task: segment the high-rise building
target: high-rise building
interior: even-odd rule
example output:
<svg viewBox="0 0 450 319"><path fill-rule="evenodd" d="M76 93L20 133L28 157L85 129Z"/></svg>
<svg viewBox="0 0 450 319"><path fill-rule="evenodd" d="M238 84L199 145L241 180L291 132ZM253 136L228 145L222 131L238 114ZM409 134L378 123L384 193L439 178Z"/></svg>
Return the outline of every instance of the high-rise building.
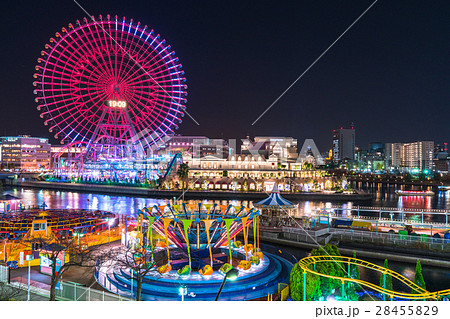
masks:
<svg viewBox="0 0 450 319"><path fill-rule="evenodd" d="M427 169L432 170L433 168L434 141L417 141L419 142L407 143L386 143L385 148L386 167L393 169L407 170L412 169L416 169L423 170Z"/></svg>
<svg viewBox="0 0 450 319"><path fill-rule="evenodd" d="M345 129L342 127L338 129L333 130L332 139L333 161L336 165L339 161L347 159L348 160L355 160L355 130L352 124L351 128Z"/></svg>
<svg viewBox="0 0 450 319"><path fill-rule="evenodd" d="M400 167L401 161L401 157L402 143L386 143L385 146L385 165L386 169L397 169Z"/></svg>
<svg viewBox="0 0 450 319"><path fill-rule="evenodd" d="M0 161L2 165L2 168L19 170L32 171L43 169L50 169L51 146L48 142L48 139L32 137L25 135L15 137L0 137Z"/></svg>

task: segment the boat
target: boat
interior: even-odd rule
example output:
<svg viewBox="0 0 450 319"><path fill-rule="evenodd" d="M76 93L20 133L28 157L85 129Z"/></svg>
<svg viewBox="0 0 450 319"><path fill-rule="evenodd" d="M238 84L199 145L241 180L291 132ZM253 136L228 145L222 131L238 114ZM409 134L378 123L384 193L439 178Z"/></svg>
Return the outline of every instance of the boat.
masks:
<svg viewBox="0 0 450 319"><path fill-rule="evenodd" d="M397 190L394 192L398 195L403 196L433 196L435 192L431 191L421 191L403 190Z"/></svg>

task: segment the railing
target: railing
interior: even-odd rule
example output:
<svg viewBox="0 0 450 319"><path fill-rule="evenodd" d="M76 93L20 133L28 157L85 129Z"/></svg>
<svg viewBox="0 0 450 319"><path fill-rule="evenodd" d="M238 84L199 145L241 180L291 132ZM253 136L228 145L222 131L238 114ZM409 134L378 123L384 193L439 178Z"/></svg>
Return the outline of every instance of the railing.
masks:
<svg viewBox="0 0 450 319"><path fill-rule="evenodd" d="M356 210L365 211L373 211L392 212L398 213L405 212L418 212L416 213L424 212L425 214L430 213L442 213L440 214L450 213L450 210L444 209L422 209L406 208L388 207L366 206L359 206L344 208L341 206L335 205L330 206L332 207L323 208L324 210L328 209L347 210L358 211Z"/></svg>
<svg viewBox="0 0 450 319"><path fill-rule="evenodd" d="M287 227L283 227L283 232L282 234L285 239L300 242L314 243L325 244L329 243L332 237L331 235L325 236L330 233L327 228L315 231L311 230L306 230L301 228Z"/></svg>
<svg viewBox="0 0 450 319"><path fill-rule="evenodd" d="M376 243L395 245L422 246L436 249L445 250L450 249L450 239L419 236L415 236L403 234L366 231L353 230L349 229L327 228L317 231L306 230L299 228L287 227L283 227L283 238L299 242L304 242L325 244L329 242L332 238L342 240L346 240ZM325 237L323 236L330 233L330 236Z"/></svg>
<svg viewBox="0 0 450 319"><path fill-rule="evenodd" d="M379 232L377 233L369 231L345 230L346 229L329 228L330 232L334 238L342 240L349 239L353 242L358 241L377 243L396 245L401 244L413 247L414 245L419 246L428 246L428 248L435 248L443 250L446 249L450 249L450 239L429 237L414 236L395 233L383 233Z"/></svg>
<svg viewBox="0 0 450 319"><path fill-rule="evenodd" d="M103 291L96 290L89 287L85 287L75 283L67 282L60 282L60 289L56 290L56 297L58 300L73 301L130 301L130 299L122 296Z"/></svg>
<svg viewBox="0 0 450 319"><path fill-rule="evenodd" d="M8 267L4 265L0 265L0 283L4 283L8 282L8 278L9 276L8 271L9 273L9 269Z"/></svg>
<svg viewBox="0 0 450 319"><path fill-rule="evenodd" d="M96 290L89 287L85 287L81 285L76 283L60 281L59 284L59 289L56 289L56 299L63 301L130 301L130 299L122 296L103 291ZM32 286L30 288L31 292L39 295L49 297L50 293L49 290ZM11 281L10 286L23 290L27 290L27 285L17 281Z"/></svg>
<svg viewBox="0 0 450 319"><path fill-rule="evenodd" d="M362 219L386 221L399 222L405 222L409 224L420 224L418 223L448 228L450 225L449 220L450 214L450 210L440 209L416 209L408 208L380 207L360 206L345 208L338 206L333 206L331 207L315 209L319 213L325 211L329 212L332 210L337 217L339 217L339 212L346 212L347 216L351 215L352 217ZM408 219L412 215L420 216L418 220ZM432 215L433 220L424 219L425 215Z"/></svg>

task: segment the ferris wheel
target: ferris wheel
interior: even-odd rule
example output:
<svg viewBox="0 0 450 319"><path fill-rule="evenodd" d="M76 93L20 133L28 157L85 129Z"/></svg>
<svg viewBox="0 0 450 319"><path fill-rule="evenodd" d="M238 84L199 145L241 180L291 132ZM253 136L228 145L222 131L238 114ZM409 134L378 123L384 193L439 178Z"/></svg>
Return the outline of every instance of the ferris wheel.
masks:
<svg viewBox="0 0 450 319"><path fill-rule="evenodd" d="M100 149L116 156L124 155L127 150L143 154L146 150L159 142L167 135L174 134L185 112L186 94L187 85L181 65L170 45L151 29L133 21L107 15L105 19L101 16L97 19L78 21L56 33L42 51L35 69L34 82L37 106L44 123L62 144L84 143L86 152L101 145Z"/></svg>

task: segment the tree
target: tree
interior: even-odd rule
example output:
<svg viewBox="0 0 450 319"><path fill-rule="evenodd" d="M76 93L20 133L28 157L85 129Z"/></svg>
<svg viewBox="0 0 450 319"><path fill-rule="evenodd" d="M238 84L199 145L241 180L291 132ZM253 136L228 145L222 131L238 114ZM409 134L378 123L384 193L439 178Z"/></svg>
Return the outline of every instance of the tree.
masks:
<svg viewBox="0 0 450 319"><path fill-rule="evenodd" d="M303 281L304 277L303 270L297 262L293 268L290 275L290 290L292 299L299 301L303 301ZM306 276L307 287L306 288L306 300L309 301L317 299L322 296L321 285L321 277L314 274L308 272Z"/></svg>
<svg viewBox="0 0 450 319"><path fill-rule="evenodd" d="M387 274L381 274L380 279L380 287L382 287L388 290L393 290L392 281L392 276ZM385 258L384 264L384 268L389 269L388 262L387 258L386 260Z"/></svg>
<svg viewBox="0 0 450 319"><path fill-rule="evenodd" d="M338 277L345 277L344 268L343 264L340 262L332 261L330 262L321 262L316 265L316 271L320 273L327 274ZM337 289L341 288L341 282L332 278L322 277L321 280L321 290L324 296L327 296L331 294ZM314 249L311 252L311 256L341 256L338 249L335 245L330 244L326 244L325 246Z"/></svg>
<svg viewBox="0 0 450 319"><path fill-rule="evenodd" d="M136 284L136 294L135 298L138 302L142 300L142 285L144 277L151 272L156 271L156 266L157 262L152 258L154 257L158 260L158 264L162 264L164 262L159 260L162 256L166 256L166 254L157 254L153 256L152 251L138 245L133 245L124 249L123 245L114 249L106 251L101 256L100 260L107 260L109 267L117 267L129 269Z"/></svg>
<svg viewBox="0 0 450 319"><path fill-rule="evenodd" d="M359 284L353 282L349 282L348 284L346 293L347 299L356 301L360 298L356 292L359 285ZM348 274L349 278L356 279L360 279L360 274L358 266L354 264L351 264L349 268L350 268L349 272ZM356 258L356 252L353 253L353 258Z"/></svg>
<svg viewBox="0 0 450 319"><path fill-rule="evenodd" d="M426 287L422 272L422 268L421 265L420 260L417 260L416 266L416 270L414 279L414 283L421 287L421 288L426 289ZM421 292L414 290L416 289L412 289L412 293L419 293Z"/></svg>
<svg viewBox="0 0 450 319"><path fill-rule="evenodd" d="M182 163L179 167L177 173L178 176L182 182L182 193L183 203L184 201L184 193L185 185L189 175L189 167L187 163Z"/></svg>
<svg viewBox="0 0 450 319"><path fill-rule="evenodd" d="M32 244L35 250L39 251L49 259L51 270L50 301L56 301L56 288L57 284L61 279L64 273L69 269L75 266L82 267L90 267L94 266L97 259L100 248L90 247L89 250L84 250L79 247L78 240L73 237L54 236L53 234L49 237L43 237L37 236L28 238L27 242ZM61 257L67 255L69 256L68 261L64 261L64 263L59 263Z"/></svg>

